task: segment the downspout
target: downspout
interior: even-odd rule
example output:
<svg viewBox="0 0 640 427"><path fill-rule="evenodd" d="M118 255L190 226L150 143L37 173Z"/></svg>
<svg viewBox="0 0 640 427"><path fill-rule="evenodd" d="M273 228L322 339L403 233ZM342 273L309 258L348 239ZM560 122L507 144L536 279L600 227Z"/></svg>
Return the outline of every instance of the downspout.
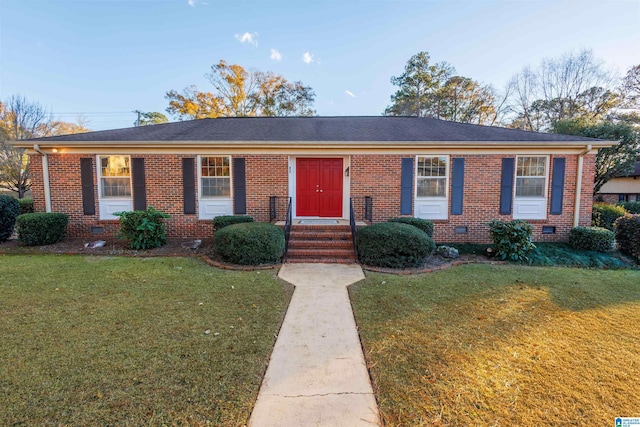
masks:
<svg viewBox="0 0 640 427"><path fill-rule="evenodd" d="M580 205L582 186L583 160L584 155L585 155L592 150L592 145L588 144L586 148L579 154L577 171L576 190L574 206L574 216L573 227L579 226Z"/></svg>
<svg viewBox="0 0 640 427"><path fill-rule="evenodd" d="M34 144L34 150L42 156L43 181L44 188L45 200L46 212L51 212L51 199L49 178L49 174L48 155L41 150L38 144Z"/></svg>

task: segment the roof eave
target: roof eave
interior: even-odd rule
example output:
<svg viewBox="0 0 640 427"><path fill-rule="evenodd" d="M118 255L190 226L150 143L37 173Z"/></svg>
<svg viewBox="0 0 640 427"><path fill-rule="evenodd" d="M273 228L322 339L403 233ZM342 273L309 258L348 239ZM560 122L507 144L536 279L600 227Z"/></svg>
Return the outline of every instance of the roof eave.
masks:
<svg viewBox="0 0 640 427"><path fill-rule="evenodd" d="M110 150L147 151L151 150L166 151L174 151L178 149L199 150L228 149L245 151L255 149L262 151L277 150L289 150L294 151L311 148L316 150L348 148L357 151L368 151L375 149L385 151L410 150L441 148L448 150L453 149L490 149L495 150L516 149L532 149L539 150L552 149L577 150L581 151L590 146L594 153L597 149L614 146L619 142L602 140L586 141L266 141L262 140L250 141L66 141L62 140L52 141L18 141L12 144L17 148L33 149L34 145L38 145L40 149L49 152L55 150L69 152L80 152L89 149L97 151L106 149Z"/></svg>

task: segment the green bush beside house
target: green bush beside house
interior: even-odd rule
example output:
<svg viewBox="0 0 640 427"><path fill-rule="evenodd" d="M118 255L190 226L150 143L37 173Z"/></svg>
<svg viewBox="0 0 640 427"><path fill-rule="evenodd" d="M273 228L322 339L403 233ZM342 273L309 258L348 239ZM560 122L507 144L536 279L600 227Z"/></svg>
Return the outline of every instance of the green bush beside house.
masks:
<svg viewBox="0 0 640 427"><path fill-rule="evenodd" d="M4 195L0 195L0 244L10 238L13 232L17 218L20 213L20 204L15 198Z"/></svg>
<svg viewBox="0 0 640 427"><path fill-rule="evenodd" d="M28 213L17 216L17 231L19 240L28 246L40 246L57 243L63 239L66 233L66 228L68 224L68 216L63 213Z"/></svg>
<svg viewBox="0 0 640 427"><path fill-rule="evenodd" d="M245 265L275 264L281 261L284 254L285 246L284 230L280 227L269 223L245 222L226 226L216 231L214 242L214 251L223 261L234 264Z"/></svg>

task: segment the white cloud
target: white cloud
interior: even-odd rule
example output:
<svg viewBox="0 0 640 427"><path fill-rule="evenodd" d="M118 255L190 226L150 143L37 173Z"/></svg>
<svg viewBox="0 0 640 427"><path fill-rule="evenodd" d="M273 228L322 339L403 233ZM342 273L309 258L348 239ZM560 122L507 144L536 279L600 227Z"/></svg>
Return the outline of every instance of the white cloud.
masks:
<svg viewBox="0 0 640 427"><path fill-rule="evenodd" d="M346 94L351 97L354 98L356 98L356 95L352 92L349 90L345 90L345 94Z"/></svg>
<svg viewBox="0 0 640 427"><path fill-rule="evenodd" d="M314 60L314 56L309 52L304 52L302 56L302 60L307 64L309 64L313 62Z"/></svg>
<svg viewBox="0 0 640 427"><path fill-rule="evenodd" d="M275 61L281 61L282 59L282 55L280 51L276 49L271 49L270 59L271 59Z"/></svg>
<svg viewBox="0 0 640 427"><path fill-rule="evenodd" d="M190 7L194 7L198 5L208 5L208 3L202 0L187 0L187 2Z"/></svg>
<svg viewBox="0 0 640 427"><path fill-rule="evenodd" d="M196 6L197 2L197 0L187 0L189 6L194 7Z"/></svg>
<svg viewBox="0 0 640 427"><path fill-rule="evenodd" d="M243 34L236 34L235 37L240 43L247 43L251 44L255 46L258 46L258 40L257 42L258 33L252 33L246 32Z"/></svg>

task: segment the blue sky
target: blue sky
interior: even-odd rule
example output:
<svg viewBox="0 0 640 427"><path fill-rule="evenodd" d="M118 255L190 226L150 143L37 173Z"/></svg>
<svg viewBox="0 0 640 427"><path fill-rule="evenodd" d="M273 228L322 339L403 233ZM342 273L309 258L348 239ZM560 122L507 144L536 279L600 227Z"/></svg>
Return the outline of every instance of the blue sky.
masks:
<svg viewBox="0 0 640 427"><path fill-rule="evenodd" d="M460 74L502 89L510 77L527 65L537 65L541 60L584 48L590 49L619 75L640 61L640 0L574 1L531 0L493 1L382 1L328 0L324 1L112 0L0 0L0 100L17 93L42 104L59 119L74 122L78 113L84 113L92 130L132 126L135 118L134 110L166 112L165 92L192 84L204 91L211 88L204 74L221 59L250 68L279 73L291 81L301 80L315 90L318 115L381 115L394 90L389 78L401 74L406 61L418 51L428 51L435 62L448 61Z"/></svg>

